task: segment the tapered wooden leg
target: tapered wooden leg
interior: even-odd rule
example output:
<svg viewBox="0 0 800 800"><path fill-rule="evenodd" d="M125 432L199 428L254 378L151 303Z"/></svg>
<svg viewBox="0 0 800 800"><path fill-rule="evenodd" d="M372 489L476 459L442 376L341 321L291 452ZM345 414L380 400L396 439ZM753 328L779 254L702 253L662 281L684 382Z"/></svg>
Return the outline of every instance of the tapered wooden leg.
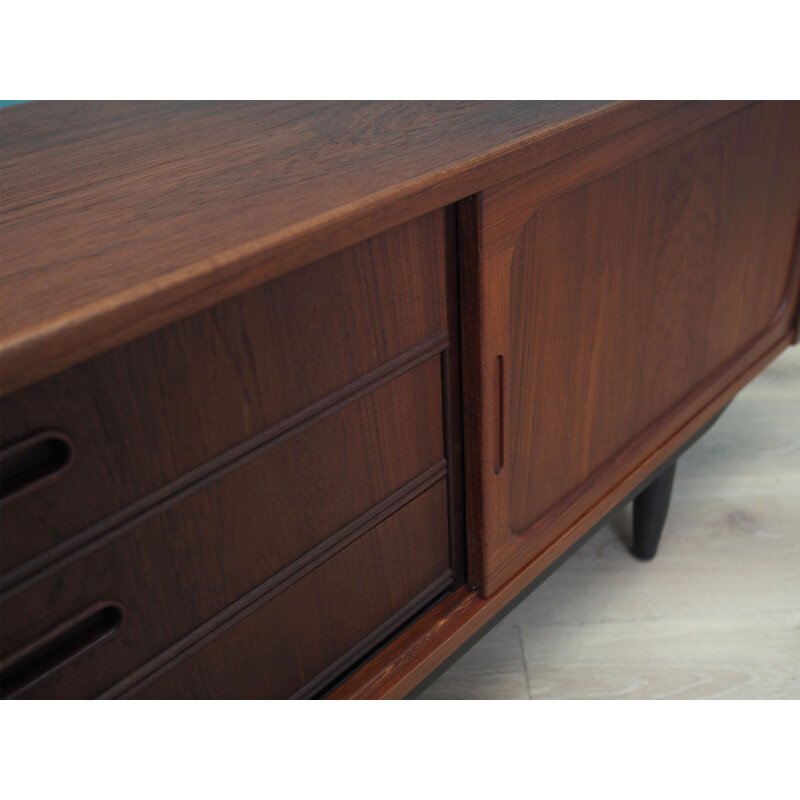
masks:
<svg viewBox="0 0 800 800"><path fill-rule="evenodd" d="M632 552L638 559L649 560L655 556L668 511L677 463L676 461L633 500L633 543Z"/></svg>

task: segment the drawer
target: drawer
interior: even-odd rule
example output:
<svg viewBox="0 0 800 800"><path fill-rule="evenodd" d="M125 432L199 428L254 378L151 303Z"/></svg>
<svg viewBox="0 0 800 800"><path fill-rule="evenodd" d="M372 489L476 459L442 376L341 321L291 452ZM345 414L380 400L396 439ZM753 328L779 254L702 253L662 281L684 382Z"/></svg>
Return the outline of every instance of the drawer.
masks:
<svg viewBox="0 0 800 800"><path fill-rule="evenodd" d="M322 689L446 587L450 579L445 484L441 482L281 594L257 608L232 627L129 691L127 696L145 699L242 699L306 697Z"/></svg>
<svg viewBox="0 0 800 800"><path fill-rule="evenodd" d="M249 447L251 439L276 426L286 426L336 400L363 380L431 343L446 341L444 270L444 215L437 211L276 280L0 400L3 458L3 525L0 534L0 561L7 586L42 564L25 562L61 543L51 558L94 536L153 501L149 495L226 452Z"/></svg>
<svg viewBox="0 0 800 800"><path fill-rule="evenodd" d="M177 642L204 625L215 627L242 606L274 592L376 524L444 474L440 359L435 357L367 395L273 441L127 524L101 537L6 593L0 603L4 664L2 693L30 697L92 697L103 691ZM99 613L93 624L88 649L82 641L84 621ZM49 654L56 640L63 658ZM77 639L70 626L78 625Z"/></svg>

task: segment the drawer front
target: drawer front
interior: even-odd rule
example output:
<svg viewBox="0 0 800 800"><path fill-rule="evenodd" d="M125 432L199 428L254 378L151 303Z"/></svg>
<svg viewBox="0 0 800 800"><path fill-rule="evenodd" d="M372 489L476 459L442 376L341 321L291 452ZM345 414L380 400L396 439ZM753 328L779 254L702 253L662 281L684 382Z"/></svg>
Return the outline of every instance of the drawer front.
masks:
<svg viewBox="0 0 800 800"><path fill-rule="evenodd" d="M575 541L642 480L731 398L744 374L790 336L798 290L797 230L800 204L800 103L757 103L692 131L678 125L665 142L665 122L652 134L645 128L615 137L480 195L471 215L480 245L475 274L465 289L477 293L483 327L478 342L467 345L482 361L465 363L466 402L479 400L464 413L483 424L468 443L473 464L470 518L482 573L475 580L490 594L535 558L555 558L555 540Z"/></svg>
<svg viewBox="0 0 800 800"><path fill-rule="evenodd" d="M26 697L94 697L202 625L217 626L240 607L270 594L359 535L444 474L440 358L433 358L371 393L328 414L288 436L282 436L186 492L103 537L8 592L0 604L2 651L11 671L4 670L3 692ZM45 675L53 631L109 605L125 614L114 633L88 650L69 644L77 653ZM23 670L15 656L33 648L38 654ZM105 622L113 622L114 613L106 610Z"/></svg>
<svg viewBox="0 0 800 800"><path fill-rule="evenodd" d="M272 600L259 607L221 635L202 644L177 663L130 690L127 696L145 699L169 698L262 699L308 696L320 690L447 586L450 579L445 484L441 482Z"/></svg>
<svg viewBox="0 0 800 800"><path fill-rule="evenodd" d="M0 400L3 456L3 525L0 534L0 562L6 577L6 586L41 565L20 566L63 541L61 550L72 549L67 539L88 540L117 521L114 515L134 504L150 504L148 495L231 449L247 447L249 441L271 427L285 425L335 400L361 379L385 368L386 363L445 335L444 214L439 212L406 224L28 388Z"/></svg>

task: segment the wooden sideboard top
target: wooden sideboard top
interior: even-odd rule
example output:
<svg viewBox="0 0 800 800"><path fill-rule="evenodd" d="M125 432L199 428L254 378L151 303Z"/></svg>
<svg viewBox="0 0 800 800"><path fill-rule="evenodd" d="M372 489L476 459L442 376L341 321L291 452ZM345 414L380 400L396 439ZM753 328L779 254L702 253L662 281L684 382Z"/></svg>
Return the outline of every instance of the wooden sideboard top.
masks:
<svg viewBox="0 0 800 800"><path fill-rule="evenodd" d="M1 198L0 203L0 373L5 394L409 219L414 218L683 105L676 102L535 101L528 102L33 102L0 111Z"/></svg>

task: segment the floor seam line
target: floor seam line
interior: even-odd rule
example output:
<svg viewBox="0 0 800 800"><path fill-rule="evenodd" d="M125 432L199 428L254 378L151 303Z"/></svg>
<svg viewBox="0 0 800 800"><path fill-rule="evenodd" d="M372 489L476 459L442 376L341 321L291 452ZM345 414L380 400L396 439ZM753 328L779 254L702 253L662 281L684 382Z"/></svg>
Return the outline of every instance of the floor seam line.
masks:
<svg viewBox="0 0 800 800"><path fill-rule="evenodd" d="M520 654L522 662L528 699L532 700L530 681L526 656L520 626L514 625L514 629L516 633L520 650Z"/></svg>

